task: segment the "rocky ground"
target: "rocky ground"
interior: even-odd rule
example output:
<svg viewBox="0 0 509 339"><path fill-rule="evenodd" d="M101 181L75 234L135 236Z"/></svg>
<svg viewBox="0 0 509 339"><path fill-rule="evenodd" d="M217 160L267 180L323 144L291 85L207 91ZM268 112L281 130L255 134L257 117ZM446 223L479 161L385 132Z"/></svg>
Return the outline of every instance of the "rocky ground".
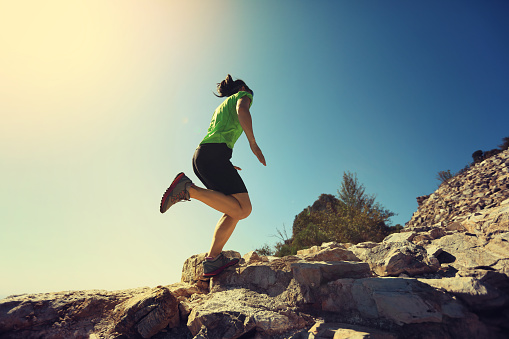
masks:
<svg viewBox="0 0 509 339"><path fill-rule="evenodd" d="M297 255L280 258L260 256L254 252L244 254L239 265L208 281L200 280L203 254L193 256L184 263L181 282L172 285L119 291L81 291L13 296L0 300L0 338L233 338L297 338L507 338L509 331L509 153L506 151L473 167L468 171L444 184L432 195L418 198L419 208L403 231L389 236L381 243L340 244L329 243L301 251ZM239 253L226 251L227 256L241 258Z"/></svg>

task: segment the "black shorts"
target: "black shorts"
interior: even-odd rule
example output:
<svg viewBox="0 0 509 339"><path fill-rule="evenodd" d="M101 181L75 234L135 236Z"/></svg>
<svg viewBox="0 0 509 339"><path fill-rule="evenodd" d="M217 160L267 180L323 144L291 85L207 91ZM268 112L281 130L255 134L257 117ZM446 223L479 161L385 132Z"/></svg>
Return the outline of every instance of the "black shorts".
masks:
<svg viewBox="0 0 509 339"><path fill-rule="evenodd" d="M193 168L194 172L207 189L218 191L228 195L239 193L247 193L246 187L238 172L234 167L230 160L232 156L232 150L224 143L209 143L200 145L196 150L193 157Z"/></svg>

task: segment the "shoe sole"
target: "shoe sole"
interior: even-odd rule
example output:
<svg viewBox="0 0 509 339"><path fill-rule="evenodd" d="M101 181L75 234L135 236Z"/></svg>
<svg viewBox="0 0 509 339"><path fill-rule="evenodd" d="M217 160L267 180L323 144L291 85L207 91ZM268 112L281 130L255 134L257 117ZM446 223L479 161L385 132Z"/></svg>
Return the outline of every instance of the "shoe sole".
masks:
<svg viewBox="0 0 509 339"><path fill-rule="evenodd" d="M216 270L206 274L204 272L203 277L208 278L216 276L223 272L225 269L231 266L233 266L239 263L240 260L237 258L235 258L227 264L217 269ZM236 259L238 260L235 260Z"/></svg>
<svg viewBox="0 0 509 339"><path fill-rule="evenodd" d="M167 205L167 201L171 193L177 184L184 175L184 173L182 172L177 175L168 189L167 189L162 198L160 206L160 211L161 213L165 213L169 208L169 207L165 209L163 207Z"/></svg>

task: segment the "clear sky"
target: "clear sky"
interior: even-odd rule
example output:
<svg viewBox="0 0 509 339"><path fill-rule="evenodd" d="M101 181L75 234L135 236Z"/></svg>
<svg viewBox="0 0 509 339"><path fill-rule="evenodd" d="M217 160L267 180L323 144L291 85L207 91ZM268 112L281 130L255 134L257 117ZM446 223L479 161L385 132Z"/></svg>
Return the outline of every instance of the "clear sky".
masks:
<svg viewBox="0 0 509 339"><path fill-rule="evenodd" d="M20 293L86 289L118 289L169 284L179 281L182 264L190 255L207 252L219 213L195 201L177 204L162 216L159 212L160 197L177 173L183 171L196 181L191 165L192 154L206 132L212 113L221 100L212 95L216 84L229 73L244 80L255 92L253 107L254 132L267 160L267 168L259 164L242 136L234 150L233 163L240 167L255 209L248 219L241 221L225 249L234 249L244 254L266 243L275 244L276 228L291 228L294 217L323 193L336 194L344 171L354 172L378 202L397 214L391 224L405 224L417 208L415 197L433 192L437 187L436 173L442 170L458 171L466 165L474 151L496 148L509 133L509 26L507 1L299 1L295 0L219 1L3 1L0 5L0 264L0 296Z"/></svg>

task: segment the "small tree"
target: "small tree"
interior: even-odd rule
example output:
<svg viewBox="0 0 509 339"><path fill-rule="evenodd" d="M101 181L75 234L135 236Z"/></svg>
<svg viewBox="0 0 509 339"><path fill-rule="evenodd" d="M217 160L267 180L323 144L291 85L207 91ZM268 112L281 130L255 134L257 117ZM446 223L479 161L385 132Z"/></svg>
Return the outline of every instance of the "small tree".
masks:
<svg viewBox="0 0 509 339"><path fill-rule="evenodd" d="M476 150L472 155L473 162L476 163L481 162L484 158L483 151L481 150Z"/></svg>
<svg viewBox="0 0 509 339"><path fill-rule="evenodd" d="M503 137L503 142L502 144L498 146L502 151L509 149L509 137L505 137L504 139Z"/></svg>
<svg viewBox="0 0 509 339"><path fill-rule="evenodd" d="M323 212L319 215L320 219L319 226L331 241L357 243L367 241L380 241L389 234L389 228L386 224L395 213L391 212L375 201L377 196L365 194L365 186L359 182L356 175L350 172L343 173L343 181L338 192L338 201L335 207L336 213L331 213L332 211Z"/></svg>
<svg viewBox="0 0 509 339"><path fill-rule="evenodd" d="M486 151L484 154L484 159L487 159L502 152L502 150L498 149L491 149L493 150Z"/></svg>
<svg viewBox="0 0 509 339"><path fill-rule="evenodd" d="M442 171L438 172L436 179L440 181L441 184L446 182L453 178L455 176L450 172L452 171L448 170L446 171Z"/></svg>

